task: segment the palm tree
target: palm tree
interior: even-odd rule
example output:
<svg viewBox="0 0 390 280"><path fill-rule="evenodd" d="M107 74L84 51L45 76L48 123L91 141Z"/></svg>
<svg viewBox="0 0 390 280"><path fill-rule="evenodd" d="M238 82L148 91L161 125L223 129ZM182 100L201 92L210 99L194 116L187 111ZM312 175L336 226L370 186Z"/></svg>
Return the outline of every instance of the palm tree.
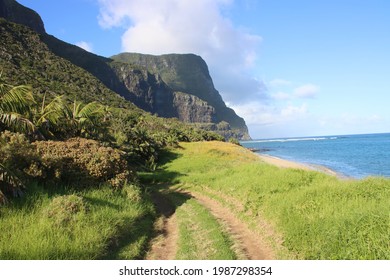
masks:
<svg viewBox="0 0 390 280"><path fill-rule="evenodd" d="M31 87L23 85L17 86L10 85L4 82L2 78L2 74L0 72L0 131L5 128L20 132L27 133L32 133L36 131L36 127L30 119L31 115L31 109L34 104L36 104L32 93Z"/></svg>
<svg viewBox="0 0 390 280"><path fill-rule="evenodd" d="M74 101L73 106L72 117L72 121L75 122L75 125L78 136L87 136L87 137L99 132L103 121L106 117L107 113L106 107L97 102L93 102L86 104L80 102Z"/></svg>
<svg viewBox="0 0 390 280"><path fill-rule="evenodd" d="M78 136L88 137L95 133L97 133L101 127L108 113L108 108L96 102L92 102L84 105L82 102L75 101L71 104L66 97L63 95L55 98L47 105L45 106L43 102L39 117L36 123L37 125L43 133L52 137L68 138Z"/></svg>

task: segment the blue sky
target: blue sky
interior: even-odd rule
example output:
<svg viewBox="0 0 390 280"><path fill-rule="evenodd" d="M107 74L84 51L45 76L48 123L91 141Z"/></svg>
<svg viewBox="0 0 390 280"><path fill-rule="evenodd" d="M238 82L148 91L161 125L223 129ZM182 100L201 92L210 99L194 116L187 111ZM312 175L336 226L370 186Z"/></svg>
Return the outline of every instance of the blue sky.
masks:
<svg viewBox="0 0 390 280"><path fill-rule="evenodd" d="M173 53L195 53L201 55L208 63L215 86L220 92L227 104L246 120L252 138L262 138L390 132L390 31L390 1L386 0L234 0L66 0L19 0L20 3L37 11L43 18L47 32L67 42L79 45L99 55L110 56L123 51L129 51L154 54Z"/></svg>

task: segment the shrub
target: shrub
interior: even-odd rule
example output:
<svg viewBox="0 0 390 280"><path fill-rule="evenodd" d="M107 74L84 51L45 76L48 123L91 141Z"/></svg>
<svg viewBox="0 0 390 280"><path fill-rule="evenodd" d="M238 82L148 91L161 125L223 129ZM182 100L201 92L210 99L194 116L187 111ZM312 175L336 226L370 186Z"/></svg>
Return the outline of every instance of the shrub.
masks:
<svg viewBox="0 0 390 280"><path fill-rule="evenodd" d="M116 189L120 189L121 188L129 182L129 178L131 178L132 177L129 171L127 170L123 172L115 175L115 177L114 177L108 181L111 186Z"/></svg>
<svg viewBox="0 0 390 280"><path fill-rule="evenodd" d="M124 152L114 148L106 147L97 141L80 138L73 138L66 141L38 141L31 144L23 134L6 131L0 134L0 203L5 203L7 196L11 195L16 196L20 196L25 185L34 180L46 184L69 184L75 186L85 186L89 184L94 185L108 182L113 188L118 189L122 188L126 183L133 183L137 181L135 171L132 170L125 158Z"/></svg>
<svg viewBox="0 0 390 280"><path fill-rule="evenodd" d="M39 160L33 146L28 141L24 135L18 133L14 133L7 131L5 131L0 134L0 204L3 204L7 202L7 196L11 195L16 196L22 196L22 191L25 186L25 182L28 180L28 176L24 171L33 163L35 163Z"/></svg>
<svg viewBox="0 0 390 280"><path fill-rule="evenodd" d="M109 182L113 187L118 188L122 187L127 182L132 182L136 181L136 177L135 172L131 170L127 162L124 158L123 152L119 150L104 146L100 143L94 140L89 140L81 138L73 138L66 141L40 141L33 144L41 158L43 166L45 167L45 180L50 180L56 182L60 181L67 184L83 186L90 184Z"/></svg>
<svg viewBox="0 0 390 280"><path fill-rule="evenodd" d="M8 169L3 165L0 162L0 205L2 204L6 204L8 200L7 199L6 194L11 193L15 196L21 195L22 194L21 189L24 188L24 185L17 176L16 176Z"/></svg>
<svg viewBox="0 0 390 280"><path fill-rule="evenodd" d="M39 158L34 148L23 134L6 131L0 134L0 162L6 167L18 176L22 178L26 179L24 170L29 168L33 162L39 162Z"/></svg>
<svg viewBox="0 0 390 280"><path fill-rule="evenodd" d="M241 145L238 139L237 138L233 138L233 137L229 139L229 143L230 143L241 146Z"/></svg>

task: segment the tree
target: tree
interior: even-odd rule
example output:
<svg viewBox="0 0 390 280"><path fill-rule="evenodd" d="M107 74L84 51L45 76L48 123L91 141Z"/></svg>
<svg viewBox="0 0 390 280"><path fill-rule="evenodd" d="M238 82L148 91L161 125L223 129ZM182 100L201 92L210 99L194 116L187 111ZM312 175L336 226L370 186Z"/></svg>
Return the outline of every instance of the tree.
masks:
<svg viewBox="0 0 390 280"><path fill-rule="evenodd" d="M32 114L31 110L32 106L36 104L32 92L31 87L23 85L17 86L10 85L4 82L2 78L2 74L0 72L0 131L6 129L10 129L14 131L30 134L36 132L37 128L29 118L30 118Z"/></svg>
<svg viewBox="0 0 390 280"><path fill-rule="evenodd" d="M109 112L108 108L97 102L93 102L86 104L84 104L75 100L73 103L69 102L66 96L62 95L53 99L49 104L46 105L44 100L36 122L37 126L39 127L43 134L51 138L55 137L58 138L69 138L77 136L80 136L89 138L101 132Z"/></svg>

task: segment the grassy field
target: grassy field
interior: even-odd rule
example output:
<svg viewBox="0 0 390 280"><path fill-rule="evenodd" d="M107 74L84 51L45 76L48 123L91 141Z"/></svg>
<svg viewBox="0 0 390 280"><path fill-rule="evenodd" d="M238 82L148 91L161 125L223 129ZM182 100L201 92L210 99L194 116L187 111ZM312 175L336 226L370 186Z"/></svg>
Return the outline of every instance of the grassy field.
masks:
<svg viewBox="0 0 390 280"><path fill-rule="evenodd" d="M127 186L120 192L113 192L111 188L107 186L82 190L74 190L59 187L55 192L36 186L30 186L29 191L23 200L14 202L9 205L0 207L0 227L1 231L0 246L0 259L133 259L142 258L151 232L154 217L154 211L151 203L141 197L141 192L137 187Z"/></svg>
<svg viewBox="0 0 390 280"><path fill-rule="evenodd" d="M317 259L390 259L390 180L381 178L369 178L362 180L341 180L318 172L293 169L281 169L261 162L257 156L245 149L232 144L217 142L200 142L196 143L182 143L181 148L173 150L166 155L164 167L156 174L143 174L143 181L151 183L165 182L178 185L184 188L211 196L227 206L260 233L265 227L258 222L260 216L266 220L268 227L275 229L276 234L269 234L269 241L279 253L278 258Z"/></svg>

